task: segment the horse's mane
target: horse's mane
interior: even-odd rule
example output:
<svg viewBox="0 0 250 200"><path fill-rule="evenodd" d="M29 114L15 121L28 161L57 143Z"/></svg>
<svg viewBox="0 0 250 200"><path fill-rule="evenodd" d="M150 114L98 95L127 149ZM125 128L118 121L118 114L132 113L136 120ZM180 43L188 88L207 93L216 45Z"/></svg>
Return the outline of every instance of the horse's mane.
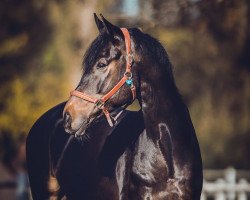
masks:
<svg viewBox="0 0 250 200"><path fill-rule="evenodd" d="M141 51L142 55L147 55L150 59L151 61L155 62L162 68L166 70L167 74L171 80L172 81L174 81L173 77L172 66L170 61L168 57L168 55L166 51L162 45L159 41L148 34L146 34L142 32L138 29L136 28L132 28L131 31L133 38L135 38L137 48L138 47L140 47L136 50Z"/></svg>
<svg viewBox="0 0 250 200"><path fill-rule="evenodd" d="M159 41L148 34L146 34L142 32L138 29L134 28L129 30L131 30L132 37L134 38L136 45L136 51L140 51L138 52L143 56L147 56L151 63L155 64L160 67L154 70L160 70L160 73L164 75L165 78L164 78L162 83L170 93L176 97L176 101L178 98L182 103L182 98L176 86L176 84L174 78L172 69L172 65L170 61L167 53L165 49Z"/></svg>

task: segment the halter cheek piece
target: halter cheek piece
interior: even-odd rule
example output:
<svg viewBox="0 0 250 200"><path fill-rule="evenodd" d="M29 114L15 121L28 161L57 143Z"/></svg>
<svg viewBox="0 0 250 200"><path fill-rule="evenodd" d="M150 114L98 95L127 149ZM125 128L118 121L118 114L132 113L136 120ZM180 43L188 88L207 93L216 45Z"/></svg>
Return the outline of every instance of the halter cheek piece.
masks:
<svg viewBox="0 0 250 200"><path fill-rule="evenodd" d="M114 124L112 120L109 112L105 106L105 103L122 87L125 83L130 87L132 94L133 102L136 97L136 89L134 85L133 84L131 68L133 63L133 57L131 53L131 40L130 35L127 29L125 28L121 28L121 30L123 34L125 39L126 53L126 70L122 79L106 94L101 98L99 99L90 96L82 92L76 91L78 90L71 91L70 95L73 96L83 99L89 102L94 103L97 108L101 109L104 114L105 115L110 126L112 127Z"/></svg>

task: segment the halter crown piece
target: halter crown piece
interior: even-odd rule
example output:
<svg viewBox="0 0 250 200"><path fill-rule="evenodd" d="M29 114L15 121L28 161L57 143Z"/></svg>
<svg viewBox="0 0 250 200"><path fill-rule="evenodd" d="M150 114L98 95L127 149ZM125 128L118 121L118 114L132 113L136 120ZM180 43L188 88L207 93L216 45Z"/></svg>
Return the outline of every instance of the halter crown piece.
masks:
<svg viewBox="0 0 250 200"><path fill-rule="evenodd" d="M97 108L101 109L105 116L110 126L113 127L114 124L111 116L109 112L105 106L105 103L122 87L125 83L130 87L132 94L133 102L136 97L136 89L134 85L133 84L131 68L133 63L133 57L131 53L131 40L130 35L127 28L121 28L121 30L123 34L125 39L126 53L126 70L123 77L122 78L109 92L99 99L90 96L82 92L80 92L76 90L71 91L70 95L73 96L83 99L87 101L95 104Z"/></svg>

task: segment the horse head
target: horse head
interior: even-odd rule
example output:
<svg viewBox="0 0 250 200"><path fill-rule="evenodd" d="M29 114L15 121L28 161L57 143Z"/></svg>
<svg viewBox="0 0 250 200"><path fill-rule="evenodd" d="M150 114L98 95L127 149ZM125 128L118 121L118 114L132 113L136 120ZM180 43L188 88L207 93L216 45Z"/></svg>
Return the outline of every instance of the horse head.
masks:
<svg viewBox="0 0 250 200"><path fill-rule="evenodd" d="M125 107L132 102L136 95L142 107L147 107L147 112L152 112L157 113L155 106L159 108L155 96L159 96L158 91L166 91L178 94L173 77L171 65L164 47L155 39L149 35L144 33L139 28L132 28L128 29L120 28L112 24L102 16L102 21L94 14L96 24L100 33L87 50L85 54L83 63L84 71L80 82L75 90L71 92L71 96L65 108L64 113L65 128L66 132L73 134L84 134L84 130L88 127L91 122L96 119L104 113L110 125L113 126L113 120L109 113L114 111L118 108ZM155 91L151 88L155 86ZM163 111L164 109L158 110Z"/></svg>
<svg viewBox="0 0 250 200"><path fill-rule="evenodd" d="M112 126L114 122L110 114L118 108L125 107L132 102L135 97L135 92L138 87L137 67L136 66L139 62L138 57L135 53L132 39L130 34L127 29L121 29L108 21L102 16L102 21L94 14L96 24L99 30L99 34L89 47L85 54L83 62L84 72L78 85L71 95L64 109L64 124L66 132L79 135L84 134L84 130L89 126L92 121L100 117L103 112L106 116L111 126Z"/></svg>

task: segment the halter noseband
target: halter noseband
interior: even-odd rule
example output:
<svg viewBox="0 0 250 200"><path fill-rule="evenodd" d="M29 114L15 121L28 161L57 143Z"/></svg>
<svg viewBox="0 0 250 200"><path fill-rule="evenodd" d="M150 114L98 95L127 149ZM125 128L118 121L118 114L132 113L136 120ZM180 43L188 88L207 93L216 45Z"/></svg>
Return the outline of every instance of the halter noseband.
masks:
<svg viewBox="0 0 250 200"><path fill-rule="evenodd" d="M105 106L105 103L122 87L125 83L130 87L132 94L133 100L133 102L136 96L136 89L134 85L133 85L131 68L133 63L133 57L131 53L131 40L130 35L127 29L125 28L121 28L121 30L123 34L125 39L126 53L126 70L122 79L106 94L102 97L98 99L90 96L82 92L80 92L76 90L71 91L70 95L73 96L83 99L89 102L94 103L96 107L102 110L105 115L110 126L112 127L114 124L112 120L109 112Z"/></svg>

